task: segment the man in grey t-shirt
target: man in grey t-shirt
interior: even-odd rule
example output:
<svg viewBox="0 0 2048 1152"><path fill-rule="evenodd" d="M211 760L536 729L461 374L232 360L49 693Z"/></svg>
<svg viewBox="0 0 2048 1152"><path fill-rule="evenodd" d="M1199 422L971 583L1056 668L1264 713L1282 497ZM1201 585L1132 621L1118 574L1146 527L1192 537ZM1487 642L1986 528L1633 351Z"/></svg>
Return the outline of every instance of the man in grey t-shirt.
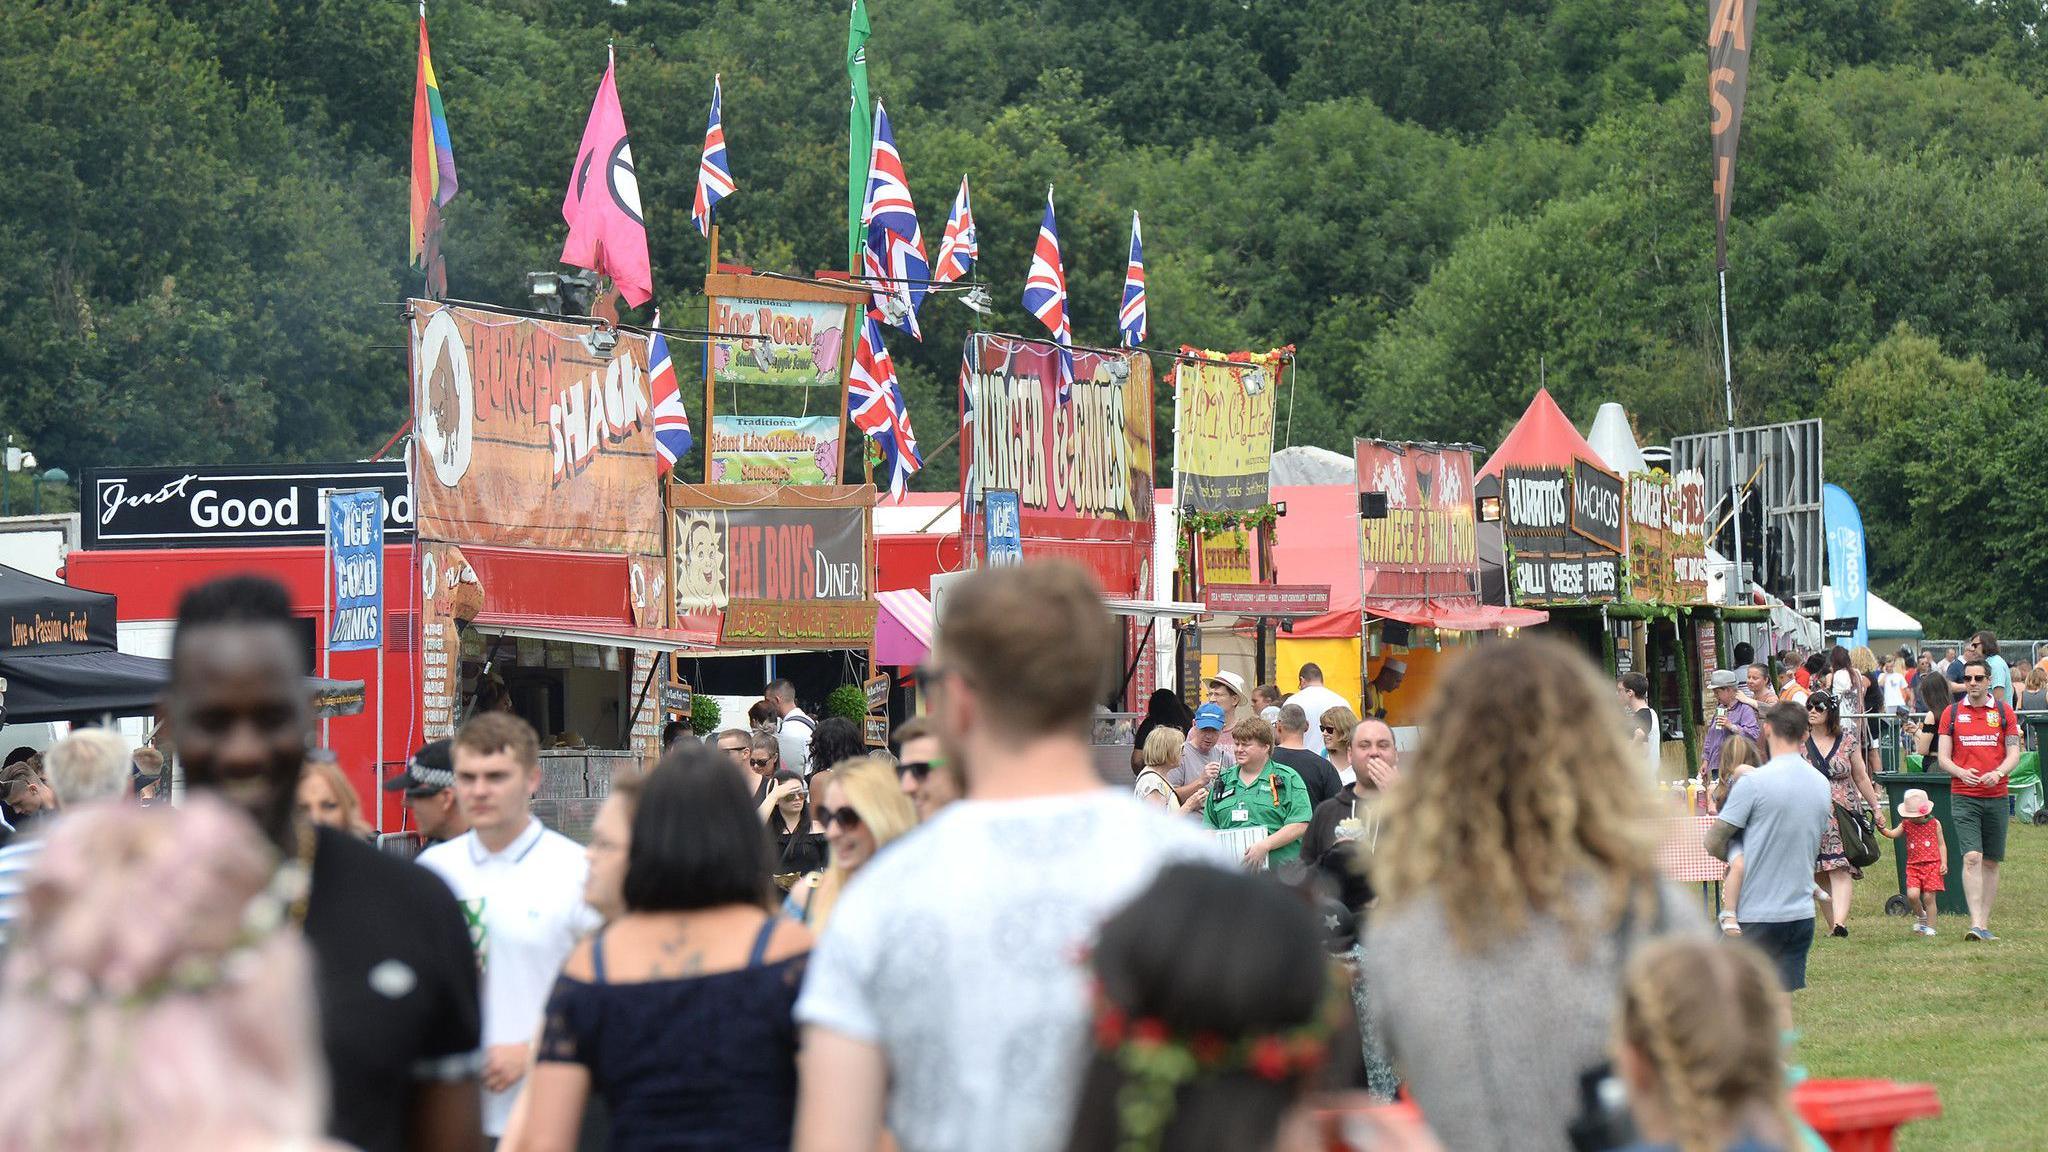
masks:
<svg viewBox="0 0 2048 1152"><path fill-rule="evenodd" d="M1225 710L1216 703L1204 703L1194 713L1193 728L1184 744L1180 762L1167 773L1167 783L1173 789L1178 800L1184 802L1218 778L1223 769L1236 766L1232 742L1221 739L1226 720Z"/></svg>
<svg viewBox="0 0 2048 1152"><path fill-rule="evenodd" d="M1770 760L1736 781L1705 839L1709 852L1726 861L1738 836L1745 866L1736 914L1744 939L1761 949L1774 963L1788 992L1804 988L1806 958L1814 934L1813 865L1832 813L1830 784L1799 752L1809 728L1803 707L1788 702L1776 705L1765 715L1761 728Z"/></svg>

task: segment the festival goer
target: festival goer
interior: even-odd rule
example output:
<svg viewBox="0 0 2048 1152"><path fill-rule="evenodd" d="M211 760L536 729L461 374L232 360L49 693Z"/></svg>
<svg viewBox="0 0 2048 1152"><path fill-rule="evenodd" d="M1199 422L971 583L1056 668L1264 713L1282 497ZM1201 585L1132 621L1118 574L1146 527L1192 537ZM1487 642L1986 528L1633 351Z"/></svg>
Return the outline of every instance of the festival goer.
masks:
<svg viewBox="0 0 2048 1152"><path fill-rule="evenodd" d="M1204 680L1207 701L1218 706L1224 712L1226 728L1235 724L1246 698L1244 679L1235 672L1220 670L1214 675Z"/></svg>
<svg viewBox="0 0 2048 1152"><path fill-rule="evenodd" d="M1881 682L1882 668L1873 651L1866 645L1851 650L1851 666L1856 675L1856 697L1850 716L1844 716L1845 727L1852 727L1859 754L1864 759L1866 771L1874 777L1880 770L1883 730L1876 717L1884 712L1884 694Z"/></svg>
<svg viewBox="0 0 2048 1152"><path fill-rule="evenodd" d="M944 807L962 798L965 793L965 780L956 761L948 757L934 727L925 718L919 717L900 725L892 735L898 758L896 770L900 785L911 798L921 822L930 820Z"/></svg>
<svg viewBox="0 0 2048 1152"><path fill-rule="evenodd" d="M318 829L292 821L296 784L313 730L303 651L287 591L268 579L237 575L191 589L181 600L162 715L192 794L220 796L249 812L294 870L310 874L310 892L288 910L314 954L322 1043L329 1077L329 1134L362 1152L470 1150L480 1148L478 972L462 913L444 883L430 873L330 829Z"/></svg>
<svg viewBox="0 0 2048 1152"><path fill-rule="evenodd" d="M16 835L27 835L36 831L39 824L56 813L59 803L42 770L42 757L39 753L0 768L0 794L13 814L9 821Z"/></svg>
<svg viewBox="0 0 2048 1152"><path fill-rule="evenodd" d="M750 706L747 714L750 731L756 734L777 735L780 721L780 715L774 703L765 698L756 701Z"/></svg>
<svg viewBox="0 0 2048 1152"><path fill-rule="evenodd" d="M1174 728L1184 733L1191 730L1193 723L1193 713L1172 688L1158 688L1149 697L1145 713L1134 733L1134 748L1142 750L1152 729L1163 726Z"/></svg>
<svg viewBox="0 0 2048 1152"><path fill-rule="evenodd" d="M1954 778L1951 788L1951 815L1963 857L1963 888L1972 924L1965 937L1966 941L1996 940L1988 924L1996 896L2000 866L2005 852L2008 817L2008 782L2021 754L2018 727L2012 708L1991 695L1988 661L1973 657L1964 668L1965 697L1951 704L1939 720L1938 765Z"/></svg>
<svg viewBox="0 0 2048 1152"><path fill-rule="evenodd" d="M1744 666L1745 688L1741 696L1759 715L1777 703L1778 698L1768 667L1760 663L1752 663Z"/></svg>
<svg viewBox="0 0 2048 1152"><path fill-rule="evenodd" d="M1277 742L1271 750L1271 758L1295 772L1306 788L1311 809L1337 796L1345 787L1336 769L1324 756L1306 748L1307 733L1311 730L1310 722L1300 706L1291 700L1279 709L1279 719L1275 729Z"/></svg>
<svg viewBox="0 0 2048 1152"><path fill-rule="evenodd" d="M1343 1009L1322 945L1323 935L1313 906L1279 885L1202 866L1172 866L1104 925L1090 960L1094 980L1092 1040L1066 1152L1123 1152L1132 1148L1172 1152L1318 1152L1322 1147L1309 1098L1321 1085Z"/></svg>
<svg viewBox="0 0 2048 1152"><path fill-rule="evenodd" d="M1237 765L1234 773L1225 774L1211 790L1203 809L1205 823L1211 830L1236 831L1255 829L1265 834L1244 847L1241 862L1248 868L1258 869L1290 863L1301 855L1300 839L1306 830L1313 811L1300 777L1270 759L1275 737L1266 722L1254 716L1239 721L1232 729Z"/></svg>
<svg viewBox="0 0 2048 1152"><path fill-rule="evenodd" d="M1631 671L1618 678L1617 689L1630 731L1631 740L1639 747L1650 781L1658 780L1661 771L1661 740L1660 721L1648 702L1649 680L1643 673Z"/></svg>
<svg viewBox="0 0 2048 1152"><path fill-rule="evenodd" d="M875 858L876 854L917 825L916 811L895 780L892 764L873 756L840 762L818 796L821 802L817 809L829 846L830 862L815 889L807 890L801 905L802 918L814 933L823 935L849 883Z"/></svg>
<svg viewBox="0 0 2048 1152"><path fill-rule="evenodd" d="M843 762L867 757L867 750L864 739L857 725L843 716L829 716L817 722L805 757L810 767L805 773L838 768Z"/></svg>
<svg viewBox="0 0 2048 1152"><path fill-rule="evenodd" d="M1738 669L1745 668L1754 663L1754 648L1752 644L1746 641L1738 641L1733 646L1731 651L1733 667Z"/></svg>
<svg viewBox="0 0 2048 1152"><path fill-rule="evenodd" d="M405 808L410 812L424 847L455 839L470 831L454 791L454 774L450 739L439 739L424 745L410 757L403 772L386 780L384 787L387 791L403 791Z"/></svg>
<svg viewBox="0 0 2048 1152"><path fill-rule="evenodd" d="M13 941L0 990L0 1052L7 1053L7 1075L0 1079L0 1148L99 1152L141 1148L158 1152L343 1152L319 1139L325 1093L318 1053L312 973L306 946L288 926L303 874L275 875L276 855L244 817L202 790L177 808L86 804L55 825L25 893L27 912ZM126 783L125 751L114 779Z"/></svg>
<svg viewBox="0 0 2048 1152"><path fill-rule="evenodd" d="M1634 944L1672 930L1706 933L1691 897L1660 885L1655 864L1652 796L1606 683L1583 655L1557 640L1524 636L1511 643L1478 646L1439 682L1422 727L1430 736L1393 788L1371 873L1379 897L1363 968L1372 991L1373 1021L1410 1093L1446 1146L1465 1152L1568 1152L1566 1125L1578 1096L1580 1074L1604 1059L1621 967Z"/></svg>
<svg viewBox="0 0 2048 1152"><path fill-rule="evenodd" d="M2018 696L2018 703L2015 710L2036 713L2048 711L2048 670L2038 665L2032 665L2027 668ZM2023 724L2022 729L2026 750L2037 750L2037 739L2033 724Z"/></svg>
<svg viewBox="0 0 2048 1152"><path fill-rule="evenodd" d="M782 770L780 744L773 734L755 732L750 734L746 763L751 776L753 801L757 806L767 800Z"/></svg>
<svg viewBox="0 0 2048 1152"><path fill-rule="evenodd" d="M451 745L457 796L471 830L462 837L421 852L417 862L443 879L464 907L482 976L484 1053L482 1122L486 1137L501 1138L533 1055L532 1045L553 980L576 943L599 924L599 916L583 901L588 865L582 848L532 815L529 802L540 781L538 738L532 727L512 713L488 712L471 717L457 732Z"/></svg>
<svg viewBox="0 0 2048 1152"><path fill-rule="evenodd" d="M775 851L775 874L778 878L789 877L793 888L798 879L821 872L828 864L828 837L812 802L812 794L795 772L779 772L769 798L761 807Z"/></svg>
<svg viewBox="0 0 2048 1152"><path fill-rule="evenodd" d="M686 737L695 737L687 720L668 720L663 726L660 736L660 748L665 753Z"/></svg>
<svg viewBox="0 0 2048 1152"><path fill-rule="evenodd" d="M319 826L334 828L362 840L372 841L377 833L362 812L360 798L331 753L321 749L309 750L295 793L295 811L298 818Z"/></svg>
<svg viewBox="0 0 2048 1152"><path fill-rule="evenodd" d="M970 797L880 855L841 899L810 968L796 1014L804 1026L796 1149L803 1152L875 1148L886 1111L889 1129L904 1152L1056 1152L1066 1138L1078 1086L1089 1004L1081 958L1101 919L1147 885L1162 865L1177 860L1221 860L1209 836L1102 785L1089 746L1097 703L1117 673L1115 627L1090 576L1068 563L1030 560L1021 566L980 569L951 587L922 685L949 757L966 768Z"/></svg>
<svg viewBox="0 0 2048 1152"><path fill-rule="evenodd" d="M1736 696L1740 680L1732 670L1720 669L1711 674L1709 684L1716 704L1715 713L1707 723L1701 749L1702 763L1718 763L1720 745L1729 735L1738 733L1754 741L1760 737L1757 711Z"/></svg>
<svg viewBox="0 0 2048 1152"><path fill-rule="evenodd" d="M1952 695L1960 695L1963 690L1962 685L1963 666L1962 655L1955 647L1946 648L1941 664L1941 668L1944 679L1950 683Z"/></svg>
<svg viewBox="0 0 2048 1152"><path fill-rule="evenodd" d="M818 723L801 709L796 702L796 691L792 682L786 679L778 679L767 686L764 697L777 717L775 730L780 744L783 768L807 776L816 768L829 768L831 764L813 765L810 759L810 748Z"/></svg>
<svg viewBox="0 0 2048 1152"><path fill-rule="evenodd" d="M1801 753L1809 738L1809 715L1832 711L1832 700L1817 690L1806 708L1783 701L1767 714L1764 729L1766 763L1735 780L1705 837L1706 850L1721 860L1729 860L1737 837L1741 837L1744 872L1736 913L1743 939L1771 960L1786 991L1797 991L1805 986L1806 959L1814 937L1813 865L1832 820L1831 788Z"/></svg>
<svg viewBox="0 0 2048 1152"><path fill-rule="evenodd" d="M1796 1127L1788 1104L1780 1038L1791 1013L1768 965L1753 950L1682 939L1649 942L1631 959L1623 978L1615 1043L1616 1064L1640 1141L1620 1152L1780 1152L1794 1147Z"/></svg>
<svg viewBox="0 0 2048 1152"><path fill-rule="evenodd" d="M1878 829L1885 837L1894 841L1905 839L1906 863L1906 898L1908 907L1916 919L1912 930L1916 935L1932 936L1937 934L1934 924L1937 908L1936 894L1945 891L1945 877L1948 873L1946 839L1940 820L1933 819L1931 799L1923 789L1908 789L1902 797L1896 822Z"/></svg>
<svg viewBox="0 0 2048 1152"><path fill-rule="evenodd" d="M1198 791L1205 789L1213 790L1223 768L1234 767L1234 746L1221 738L1226 722L1226 710L1213 703L1205 703L1194 711L1193 728L1186 737L1180 761L1168 775L1168 780L1179 800L1185 803Z"/></svg>
<svg viewBox="0 0 2048 1152"><path fill-rule="evenodd" d="M146 744L135 749L131 755L132 772L131 787L141 803L148 804L156 801L161 790L164 764L163 754L156 748Z"/></svg>
<svg viewBox="0 0 2048 1152"><path fill-rule="evenodd" d="M1974 646L1977 654L1985 663L1990 676L1990 695L1996 700L2009 706L2013 696L2013 682L2009 664L2001 653L1998 641L1994 633L1986 630L1976 633L1971 642ZM1967 673L1964 681L1967 687Z"/></svg>
<svg viewBox="0 0 2048 1152"><path fill-rule="evenodd" d="M1720 762L1710 768L1703 766L1702 773L1707 811L1711 814L1719 811L1734 783L1753 768L1761 766L1763 758L1756 744L1741 735L1733 735L1722 743ZM1724 935L1740 937L1741 931L1737 912L1745 869L1739 836L1731 845L1726 861L1728 867L1721 884L1721 910L1718 915L1718 925ZM1705 781L1710 771L1714 774L1712 784Z"/></svg>
<svg viewBox="0 0 2048 1152"><path fill-rule="evenodd" d="M1298 691L1286 702L1298 705L1305 715L1309 732L1318 732L1323 714L1331 708L1349 706L1345 699L1326 686L1323 671L1317 663L1309 662L1302 665L1298 673Z"/></svg>
<svg viewBox="0 0 2048 1152"><path fill-rule="evenodd" d="M751 742L751 733L745 729L732 728L718 732L715 738L716 747L741 774L742 781L752 787L758 786L760 778L751 772L748 761Z"/></svg>
<svg viewBox="0 0 2048 1152"><path fill-rule="evenodd" d="M1200 788L1184 802L1177 797L1168 781L1168 774L1180 761L1184 737L1180 731L1165 726L1153 729L1140 753L1142 765L1134 781L1134 794L1139 798L1174 815L1199 814L1208 795L1208 788Z"/></svg>
<svg viewBox="0 0 2048 1152"><path fill-rule="evenodd" d="M1329 879L1360 924L1376 893L1368 878L1383 826L1386 793L1400 778L1400 752L1391 727L1381 718L1368 718L1356 723L1345 762L1356 783L1346 784L1337 797L1318 806L1303 839L1303 859L1315 865ZM1356 932L1345 958L1359 1030L1366 1090L1382 1101L1393 1101L1400 1081L1374 1028L1371 987L1365 973L1366 933Z"/></svg>
<svg viewBox="0 0 2048 1152"><path fill-rule="evenodd" d="M608 925L625 914L624 881L629 855L632 824L645 776L618 772L611 779L608 793L592 823L590 839L585 847L586 873L583 902Z"/></svg>
<svg viewBox="0 0 2048 1152"><path fill-rule="evenodd" d="M1262 684L1253 688L1252 696L1254 713L1270 725L1277 722L1279 708L1283 700L1282 694L1276 684Z"/></svg>
<svg viewBox="0 0 2048 1152"><path fill-rule="evenodd" d="M59 740L43 756L56 809L34 835L17 838L0 849L0 944L4 944L19 913L19 894L46 845L48 833L57 821L57 813L73 813L83 808L119 800L129 794L129 754L121 737L105 729L81 728Z"/></svg>
<svg viewBox="0 0 2048 1152"><path fill-rule="evenodd" d="M1325 710L1318 722L1317 728L1326 758L1339 769L1340 779L1350 784L1353 779L1344 779L1346 769L1350 766L1350 748L1353 735L1361 721L1357 713L1353 712L1348 705L1340 704Z"/></svg>
<svg viewBox="0 0 2048 1152"><path fill-rule="evenodd" d="M1946 678L1942 675L1922 677L1917 687L1922 697L1923 717L1917 733L1915 752L1923 757L1923 770L1938 754L1939 722L1953 700Z"/></svg>
<svg viewBox="0 0 2048 1152"><path fill-rule="evenodd" d="M1881 706L1885 713L1902 717L1908 712L1907 695L1909 684L1907 673L1908 665L1904 658L1895 655L1884 673L1880 676Z"/></svg>
<svg viewBox="0 0 2048 1152"><path fill-rule="evenodd" d="M672 751L644 780L634 809L621 889L625 913L573 950L550 994L518 1146L503 1152L572 1152L591 1095L601 1096L610 1110L609 1152L661 1152L697 1148L758 1152L788 1149L796 1094L796 1029L791 1013L812 939L803 927L766 911L773 889L768 842L758 831L744 784L713 749Z"/></svg>
<svg viewBox="0 0 2048 1152"><path fill-rule="evenodd" d="M1854 657L1847 648L1837 645L1827 652L1827 676L1823 688L1835 700L1842 730L1850 731L1852 738L1857 734L1853 714L1859 710L1862 686L1859 675L1854 668Z"/></svg>
<svg viewBox="0 0 2048 1152"><path fill-rule="evenodd" d="M1812 692L1805 708L1810 727L1803 750L1808 762L1830 782L1833 804L1872 819L1883 807L1851 730L1842 725L1839 709L1829 692ZM1830 808L1830 817L1814 865L1815 883L1823 886L1829 898L1830 935L1846 938L1854 882L1862 873L1847 860L1840 829Z"/></svg>

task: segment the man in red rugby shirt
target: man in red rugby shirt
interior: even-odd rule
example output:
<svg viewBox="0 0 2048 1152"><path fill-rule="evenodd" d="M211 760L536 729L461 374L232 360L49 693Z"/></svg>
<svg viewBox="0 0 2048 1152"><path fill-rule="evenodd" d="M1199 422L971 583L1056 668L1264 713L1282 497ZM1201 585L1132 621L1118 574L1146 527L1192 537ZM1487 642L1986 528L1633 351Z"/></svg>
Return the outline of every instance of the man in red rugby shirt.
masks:
<svg viewBox="0 0 2048 1152"><path fill-rule="evenodd" d="M2009 705L1992 697L1989 667L1981 656L1971 656L1963 670L1966 697L1951 704L1938 721L1938 764L1954 778L1951 805L1952 821L1963 855L1963 888L1972 923L1964 939L1987 942L1996 939L1987 926L1996 894L1999 867L2004 854L2008 819L2008 781L2020 757L2021 741L2015 714Z"/></svg>

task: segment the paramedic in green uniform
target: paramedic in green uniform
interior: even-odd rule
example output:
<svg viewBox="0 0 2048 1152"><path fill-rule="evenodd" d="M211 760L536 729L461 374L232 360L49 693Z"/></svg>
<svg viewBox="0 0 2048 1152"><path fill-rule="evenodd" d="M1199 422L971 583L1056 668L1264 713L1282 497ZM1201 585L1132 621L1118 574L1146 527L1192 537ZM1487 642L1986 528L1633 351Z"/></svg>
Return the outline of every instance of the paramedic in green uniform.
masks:
<svg viewBox="0 0 2048 1152"><path fill-rule="evenodd" d="M1244 864L1253 868L1290 862L1301 855L1300 841L1311 819L1311 807L1305 785L1294 771L1269 757L1276 738L1269 723L1255 716L1241 720L1231 728L1237 759L1236 770L1226 769L1212 787L1204 808L1205 823L1212 829L1261 828L1268 834L1245 852Z"/></svg>

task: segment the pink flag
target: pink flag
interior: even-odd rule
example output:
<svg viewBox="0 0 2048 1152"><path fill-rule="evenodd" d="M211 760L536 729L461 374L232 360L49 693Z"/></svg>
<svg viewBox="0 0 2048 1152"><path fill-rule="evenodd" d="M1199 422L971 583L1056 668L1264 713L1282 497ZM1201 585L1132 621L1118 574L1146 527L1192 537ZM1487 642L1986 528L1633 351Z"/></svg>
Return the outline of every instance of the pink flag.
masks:
<svg viewBox="0 0 2048 1152"><path fill-rule="evenodd" d="M612 278L629 307L642 304L652 297L651 269L646 232L627 129L616 92L613 64L608 60L607 70L597 94L578 151L563 205L563 214L570 231L560 258L563 263L596 271Z"/></svg>

